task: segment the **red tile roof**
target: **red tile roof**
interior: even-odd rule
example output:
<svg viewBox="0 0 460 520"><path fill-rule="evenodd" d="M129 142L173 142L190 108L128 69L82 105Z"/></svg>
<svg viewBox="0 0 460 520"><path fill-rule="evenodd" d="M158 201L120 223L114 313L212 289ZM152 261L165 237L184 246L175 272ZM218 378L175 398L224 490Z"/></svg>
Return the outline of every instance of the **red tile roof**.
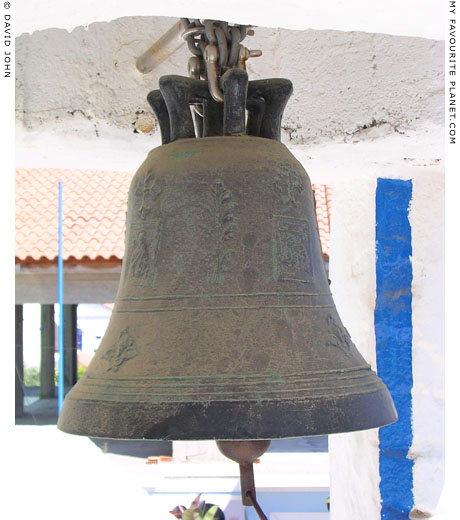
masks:
<svg viewBox="0 0 460 520"><path fill-rule="evenodd" d="M120 172L56 169L16 169L16 261L31 261L56 260L58 253L58 183L62 180L63 220L63 244L62 251L64 260L121 260L124 250L125 215L127 208L127 196L132 173Z"/></svg>
<svg viewBox="0 0 460 520"><path fill-rule="evenodd" d="M316 203L316 213L323 257L327 260L329 259L330 243L330 226L331 210L332 190L329 186L322 184L312 184Z"/></svg>
<svg viewBox="0 0 460 520"><path fill-rule="evenodd" d="M80 263L97 261L101 262L114 261L121 262L124 250L125 215L127 208L127 196L133 173L107 171L55 169L16 169L16 262L36 263L56 262L58 254L58 183L62 180L63 202L63 260ZM329 251L329 229L331 190L326 185L314 184L317 217L323 256L328 259Z"/></svg>

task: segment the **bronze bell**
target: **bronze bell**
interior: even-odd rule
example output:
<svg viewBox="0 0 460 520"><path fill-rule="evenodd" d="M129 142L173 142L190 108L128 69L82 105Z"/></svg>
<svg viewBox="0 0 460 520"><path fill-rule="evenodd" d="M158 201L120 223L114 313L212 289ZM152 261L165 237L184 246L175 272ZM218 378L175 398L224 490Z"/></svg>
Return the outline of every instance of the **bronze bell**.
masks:
<svg viewBox="0 0 460 520"><path fill-rule="evenodd" d="M322 259L311 185L305 170L280 141L281 114L293 88L289 81L278 79L248 81L246 71L232 68L222 78L224 104L216 102L210 95L205 80L175 76L162 76L159 89L148 97L160 123L163 145L151 151L133 178L129 193L125 254L117 297L108 329L86 373L66 396L58 423L59 429L72 434L121 439L216 440L247 440L316 435L373 428L393 422L397 417L390 393L355 347L335 308ZM199 106L204 115L200 126L192 117L190 106Z"/></svg>

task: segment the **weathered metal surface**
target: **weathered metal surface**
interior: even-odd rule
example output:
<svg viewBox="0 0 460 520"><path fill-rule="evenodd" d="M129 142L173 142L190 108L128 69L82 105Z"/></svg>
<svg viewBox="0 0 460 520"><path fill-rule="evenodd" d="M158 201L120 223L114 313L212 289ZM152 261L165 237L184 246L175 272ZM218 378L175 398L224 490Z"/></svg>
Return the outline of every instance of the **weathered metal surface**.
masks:
<svg viewBox="0 0 460 520"><path fill-rule="evenodd" d="M194 78L175 75L168 75L160 78L160 89L150 92L147 98L158 119L162 137L162 144L185 138L246 134L281 141L281 120L284 109L293 89L290 80L275 78L248 82L247 73L239 69L229 69L222 78L223 95L226 103L222 104L215 101L209 91L207 81ZM198 105L203 107L198 130L189 107Z"/></svg>
<svg viewBox="0 0 460 520"><path fill-rule="evenodd" d="M157 118L160 129L162 144L166 144L171 141L170 128L169 115L165 101L163 96L160 90L155 90L148 93L147 100L152 108Z"/></svg>
<svg viewBox="0 0 460 520"><path fill-rule="evenodd" d="M66 432L99 437L167 439L267 439L351 431L381 426L396 420L396 412L387 389L358 352L336 311L323 265L310 181L301 165L280 142L273 139L243 135L176 140L153 150L133 178L129 196L125 253L120 284L112 318L96 355L83 377L67 396L57 426Z"/></svg>
<svg viewBox="0 0 460 520"><path fill-rule="evenodd" d="M225 101L224 104L223 130L223 135L242 135L246 133L246 106L248 83L248 75L244 71L237 69L230 69L223 75L222 80Z"/></svg>
<svg viewBox="0 0 460 520"><path fill-rule="evenodd" d="M269 79L250 81L248 84L248 107L252 108L248 113L248 127L247 134L273 139L280 141L281 137L281 121L285 106L293 90L292 84L289 80L280 78ZM258 111L253 109L258 106ZM263 104L257 102L263 100ZM251 121L253 117L257 121Z"/></svg>

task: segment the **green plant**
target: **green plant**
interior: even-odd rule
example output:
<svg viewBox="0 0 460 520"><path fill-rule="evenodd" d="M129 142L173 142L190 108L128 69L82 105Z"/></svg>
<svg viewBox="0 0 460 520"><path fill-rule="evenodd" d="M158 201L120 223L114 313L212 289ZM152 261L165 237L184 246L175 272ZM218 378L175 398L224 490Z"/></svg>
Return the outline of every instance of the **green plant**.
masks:
<svg viewBox="0 0 460 520"><path fill-rule="evenodd" d="M77 380L81 378L85 371L87 367L80 365L79 365L77 369ZM59 375L58 368L55 368L54 376L55 386L58 386L58 379Z"/></svg>
<svg viewBox="0 0 460 520"><path fill-rule="evenodd" d="M205 513L200 509L187 509L182 515L182 520L213 520L214 516L218 509L218 506L214 505Z"/></svg>
<svg viewBox="0 0 460 520"><path fill-rule="evenodd" d="M214 520L215 516L218 511L222 514L217 505L208 504L204 501L200 500L201 492L194 500L189 507L189 508L182 512L181 516L182 520ZM217 518L221 518L220 514Z"/></svg>
<svg viewBox="0 0 460 520"><path fill-rule="evenodd" d="M24 370L23 378L23 382L24 386L39 386L40 384L40 371L38 367L25 367Z"/></svg>
<svg viewBox="0 0 460 520"><path fill-rule="evenodd" d="M87 368L86 366L80 365L79 365L77 369L77 379L80 379L83 375Z"/></svg>

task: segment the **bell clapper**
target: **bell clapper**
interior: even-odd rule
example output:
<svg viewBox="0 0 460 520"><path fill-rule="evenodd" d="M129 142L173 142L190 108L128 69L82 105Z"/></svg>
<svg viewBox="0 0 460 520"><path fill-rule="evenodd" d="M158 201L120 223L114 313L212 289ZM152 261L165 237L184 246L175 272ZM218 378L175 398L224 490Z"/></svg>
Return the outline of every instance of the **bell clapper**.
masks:
<svg viewBox="0 0 460 520"><path fill-rule="evenodd" d="M258 515L261 520L268 520L266 516L257 502L254 479L253 465L253 461L260 457L264 453L266 452L270 444L271 440L250 440L246 441L215 441L219 450L223 455L239 464L242 501L243 505L249 506L253 506Z"/></svg>

